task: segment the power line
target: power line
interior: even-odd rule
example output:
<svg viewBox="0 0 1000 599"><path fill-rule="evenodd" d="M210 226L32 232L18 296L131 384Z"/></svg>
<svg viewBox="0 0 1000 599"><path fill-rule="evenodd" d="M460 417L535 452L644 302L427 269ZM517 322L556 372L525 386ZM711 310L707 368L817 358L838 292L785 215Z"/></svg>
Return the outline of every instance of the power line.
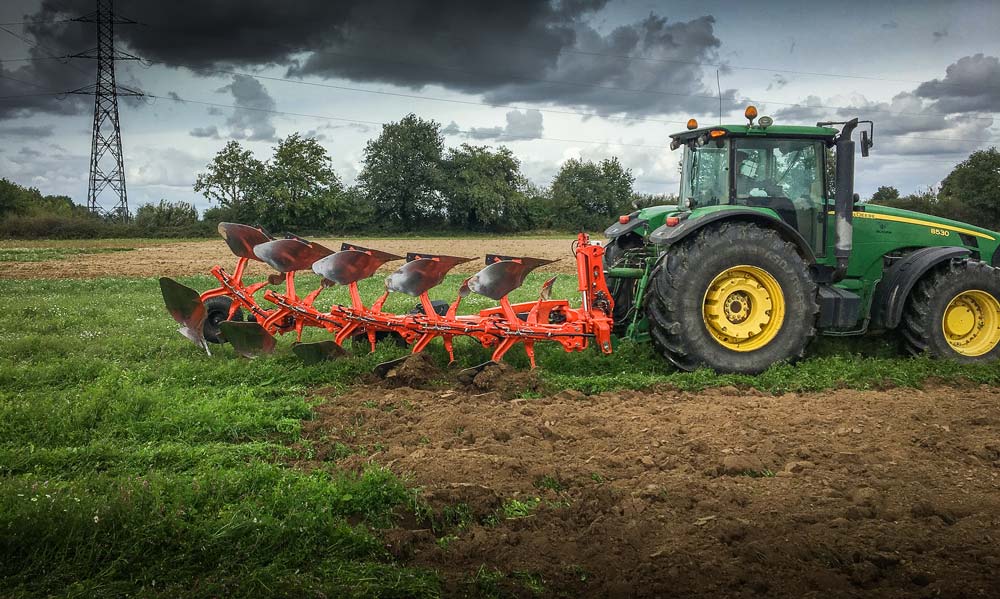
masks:
<svg viewBox="0 0 1000 599"><path fill-rule="evenodd" d="M197 67L189 64L173 64L162 61L145 61L151 63L156 63L172 66L184 66L188 68L219 73L249 77L260 80L276 81L294 84L395 97L480 106L491 108L500 108L522 110L536 110L540 112L583 116L589 118L617 119L670 124L686 124L687 121L677 121L644 117L620 117L575 111L550 109L504 104L498 104L436 97L417 94L411 94L306 81L282 77L268 76L253 73L223 69ZM907 134L896 135L886 134L879 137L932 140L931 141L990 142L1000 142L1000 140L984 139L942 138L930 137L911 137Z"/></svg>
<svg viewBox="0 0 1000 599"><path fill-rule="evenodd" d="M153 94L145 94L149 98L170 100L174 102L250 111L304 118L311 118L369 125L381 126L388 123L382 121L375 121L304 113L300 113L267 109L188 99L176 95L168 96L161 96ZM670 150L669 146L661 145L616 142L605 140L588 140L548 137L543 136L525 136L520 139L514 139L506 141L521 141L536 140L594 145L599 145L653 149ZM953 163L952 160L915 157L908 157L907 160L935 161L949 163ZM447 134L457 134L470 135L476 133L470 130L454 129ZM950 138L948 141L959 141Z"/></svg>
<svg viewBox="0 0 1000 599"><path fill-rule="evenodd" d="M3 31L20 40L32 47L37 48L49 54L48 59L56 59L77 71L89 76L90 74L64 59L72 58L65 55L61 56L56 52L47 46L40 43L35 40L31 40L12 31L0 25L0 31Z"/></svg>
<svg viewBox="0 0 1000 599"><path fill-rule="evenodd" d="M590 83L539 78L493 71L493 74L511 79L574 87L582 87L630 93L676 97L689 97L717 101L719 96L706 94L691 94L658 90L640 89ZM451 66L435 65L357 55L328 51L318 51L314 54L334 56L354 60L364 60L414 67L483 75L484 71ZM844 111L858 111L858 107L848 107L824 105L812 105L784 102L759 98L749 100L758 103L772 104L781 106ZM897 112L888 110L864 109L866 113L884 114L930 118L951 116L945 113L929 112L919 113ZM966 118L978 120L995 120L991 117L978 117L970 116Z"/></svg>
<svg viewBox="0 0 1000 599"><path fill-rule="evenodd" d="M31 97L50 96L64 96L66 92L56 92L52 91L50 92L43 92L24 94L9 95L5 96L0 96L0 100L14 99Z"/></svg>
<svg viewBox="0 0 1000 599"><path fill-rule="evenodd" d="M7 27L0 26L0 30L1 30L31 46L38 48L50 54L50 57L55 57L58 53L44 45L34 40L29 39L6 28Z"/></svg>
<svg viewBox="0 0 1000 599"><path fill-rule="evenodd" d="M0 59L0 63L25 62L31 62L49 60L58 60L63 61L68 60L69 56L47 56L43 57L29 57L9 59Z"/></svg>
<svg viewBox="0 0 1000 599"><path fill-rule="evenodd" d="M244 75L266 80L280 81L336 89L410 98L448 102L460 104L519 109L528 109L522 107L506 104L497 104L449 99L374 90L294 80L289 78L266 76L181 63L169 63L165 61L146 61L170 66L183 66L193 70L201 70ZM518 79L560 85L589 87L622 92L698 98L715 101L719 99L719 95L695 94L628 88L590 83L535 78L503 73L495 73L503 76ZM919 113L899 112L877 109L822 105L813 105L784 102L760 98L751 100L750 101L781 106L846 111L862 111L870 113L919 117L925 118L951 116L947 113L929 112ZM479 74L482 71L473 71L456 67L415 63L326 51L321 52L315 54L329 55L347 58L386 62L435 69ZM537 111L561 114L574 114L591 118L595 117L616 120L656 122L675 124L682 124L687 121L675 121L645 117L619 117L608 115L551 109L532 108ZM967 118L978 120L995 120L991 117L968 116ZM41 46L11 32L5 29L2 29L30 44ZM60 56L51 56L47 59L63 59L72 57ZM712 63L691 63L709 66L719 66ZM10 59L11 62L35 59ZM767 70L761 67L751 67L756 69Z"/></svg>
<svg viewBox="0 0 1000 599"><path fill-rule="evenodd" d="M145 94L150 98L171 100L175 102L251 111L280 115L336 121L379 126L386 125L385 121L372 121L303 113L299 113L252 107L187 99L179 96L162 96L151 94ZM670 150L668 146L587 140L556 138L540 136L525 136L519 140L539 140L600 145L612 145L626 147L634 147ZM454 129L449 133L462 134L473 134L475 131Z"/></svg>
<svg viewBox="0 0 1000 599"><path fill-rule="evenodd" d="M921 84L925 81L848 74L793 70L785 68L762 67L677 59L672 59L623 54L617 54L561 48L560 53L597 57L605 57L631 61L639 61L666 64L680 64L725 69L759 71L835 78ZM366 25L350 24L345 37L350 38L349 28L365 29L387 33L427 37L446 37L481 44L491 42L480 38L475 39L446 32L416 32ZM507 48L512 46L539 49L548 49L530 44L512 44L506 39L502 44L495 42L491 45ZM958 84L940 82L936 84L952 87L968 87Z"/></svg>
<svg viewBox="0 0 1000 599"><path fill-rule="evenodd" d="M11 26L34 25L42 25L57 24L66 23L71 21L71 19L60 19L58 20L38 20L30 21L10 22L0 23L0 26Z"/></svg>
<svg viewBox="0 0 1000 599"><path fill-rule="evenodd" d="M0 78L39 88L45 87L36 83L19 79L12 77L6 75L0 74Z"/></svg>
<svg viewBox="0 0 1000 599"><path fill-rule="evenodd" d="M521 110L535 110L539 112L582 116L588 118L599 118L613 120L652 122L670 124L684 124L688 121L682 121L641 117L618 116L567 110L549 109L499 103L482 102L404 93L314 82L283 77L269 76L246 72L214 68L207 68L194 65L179 63L168 63L164 61L143 61L150 63L156 63L168 66L183 66L193 70L207 71L232 75L246 76L261 80L274 81L317 87L404 98L497 108Z"/></svg>

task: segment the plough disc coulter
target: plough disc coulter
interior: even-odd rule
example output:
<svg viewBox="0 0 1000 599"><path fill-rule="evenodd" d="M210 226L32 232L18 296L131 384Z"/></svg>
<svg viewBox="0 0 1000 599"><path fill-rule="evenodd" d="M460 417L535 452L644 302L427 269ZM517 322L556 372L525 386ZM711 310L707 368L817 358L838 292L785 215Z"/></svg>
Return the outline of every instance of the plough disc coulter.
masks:
<svg viewBox="0 0 1000 599"><path fill-rule="evenodd" d="M441 284L453 268L476 258L408 253L403 264L385 279L385 291L368 306L360 295L359 282L372 276L384 265L405 257L346 243L336 252L309 240L290 235L283 239L274 239L262 229L234 223L221 223L218 230L238 260L231 273L216 265L211 272L221 285L201 294L169 278L160 278L161 291L169 313L181 326L180 333L209 352L209 341L229 341L240 356L252 357L275 350L275 335L294 332L297 338L292 351L308 364L344 356L343 343L352 338L366 338L373 350L377 340L387 335L396 335L417 353L439 337L454 362L453 337L467 335L493 351L492 361L499 361L515 344L522 344L531 364L535 366L534 343L546 340L560 344L566 351L581 351L594 342L603 353L611 353L612 301L601 269L604 249L581 232L574 247L581 306L573 309L568 301L550 298L555 276L542 285L537 300L512 304L507 295L521 287L529 273L553 260L487 254L485 267L462 283L451 303L431 302L427 292ZM351 303L320 310L313 305L324 289L336 285L347 286ZM390 293L402 293L419 298L419 309L407 314L395 314L382 311ZM471 292L498 301L498 305L471 315L458 315L460 304ZM250 261L264 262L278 272L262 282L247 284L242 279ZM322 277L320 286L301 297L295 287L295 273L309 269ZM319 327L331 333L334 339L315 343L300 343L304 327ZM206 335L206 321L218 327L218 336ZM238 320L242 310L249 314L246 323Z"/></svg>

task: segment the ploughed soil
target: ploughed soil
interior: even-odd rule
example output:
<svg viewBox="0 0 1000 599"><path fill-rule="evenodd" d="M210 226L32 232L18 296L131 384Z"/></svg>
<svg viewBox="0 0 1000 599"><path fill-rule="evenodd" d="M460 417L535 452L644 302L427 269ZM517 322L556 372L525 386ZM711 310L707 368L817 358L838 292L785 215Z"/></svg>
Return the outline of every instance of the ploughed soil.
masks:
<svg viewBox="0 0 1000 599"><path fill-rule="evenodd" d="M493 366L475 377L442 373L420 358L342 395L317 392L314 419L304 422L305 436L315 445L315 461L296 464L307 469L333 463L358 470L369 462L385 465L419 486L432 514L408 515L384 536L388 548L405 564L438 570L449 595L644 597L1000 597L1000 389L975 386L869 391L843 390L774 396L750 389L718 388L695 393L666 389L585 395L572 390L546 394L533 374Z"/></svg>
<svg viewBox="0 0 1000 599"><path fill-rule="evenodd" d="M237 260L220 238L200 241L110 240L82 241L21 241L11 240L0 242L0 248L133 248L129 251L105 253L70 253L57 259L27 262L3 262L0 271L0 279L133 277L165 276L176 277L209 273L213 266L220 265L231 271ZM320 239L316 241L338 251L343 241L402 255L410 251L471 257L484 257L486 253L534 257L561 260L546 267L546 273L576 273L569 237L563 239L520 237L514 234L507 238L458 239L445 238L362 239L358 238ZM454 268L454 273L473 273L482 268L482 260L477 260ZM274 272L262 263L254 263L248 271L252 276ZM386 275L399 267L400 262L392 262L381 268Z"/></svg>

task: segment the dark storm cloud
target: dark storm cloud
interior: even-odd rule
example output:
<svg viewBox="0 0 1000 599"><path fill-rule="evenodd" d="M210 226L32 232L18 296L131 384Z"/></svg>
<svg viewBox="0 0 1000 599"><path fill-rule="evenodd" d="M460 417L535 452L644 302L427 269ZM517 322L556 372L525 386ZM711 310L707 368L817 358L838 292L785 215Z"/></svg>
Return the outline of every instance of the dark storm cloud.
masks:
<svg viewBox="0 0 1000 599"><path fill-rule="evenodd" d="M939 112L952 113L975 111L1000 112L1000 61L999 57L977 54L964 57L947 67L945 79L934 79L918 86L915 91L916 95L934 101L935 110Z"/></svg>
<svg viewBox="0 0 1000 599"><path fill-rule="evenodd" d="M36 59L33 61L7 64L19 65L13 68L0 63L0 96L19 96L0 101L0 119L24 116L37 112L44 112L56 114L75 114L93 105L93 99L83 95L54 96L47 92L68 92L93 84L96 78L95 61L83 59L56 59L88 49L93 45L93 33L83 24L41 25L27 26L23 32L15 26L4 26L5 31L0 33L14 44L19 44L24 48L16 55Z"/></svg>
<svg viewBox="0 0 1000 599"><path fill-rule="evenodd" d="M701 85L702 67L698 63L712 60L720 41L714 34L714 18L707 16L685 22L670 23L663 17L651 15L636 23L619 27L604 36L585 23L576 25L575 45L560 54L554 67L547 70L545 79L567 83L533 82L508 83L484 93L487 100L502 103L520 101L551 102L585 107L604 114L610 113L645 114L671 112L703 111L717 102L714 92ZM724 92L725 99L734 100L734 90ZM645 59L622 60L625 55L641 56Z"/></svg>
<svg viewBox="0 0 1000 599"><path fill-rule="evenodd" d="M118 1L116 11L143 24L117 26L118 45L152 62L206 72L214 66L288 65L290 75L389 83L416 88L437 84L456 91L482 94L491 102L528 101L577 105L602 113L647 113L702 108L710 103L713 92L702 87L700 62L715 61L720 41L714 34L714 19L709 16L675 23L655 14L602 35L589 24L608 0L511 0L503 3L460 0L420 0L402 3L392 0L306 0L280 3L269 0L237 0L149 2ZM93 25L73 23L59 26L44 25L28 26L27 34L54 48L57 54L74 52L93 46ZM56 61L26 65L25 75L57 90L86 85L93 80ZM93 11L93 0L42 0L41 7L27 19L52 21ZM0 116L39 110L71 113L87 105L76 98L63 103L47 98L0 106ZM623 59L623 55L641 55L645 60Z"/></svg>
<svg viewBox="0 0 1000 599"><path fill-rule="evenodd" d="M299 0L288 2L275 2L271 0L175 0L167 1L121 0L115 3L115 12L142 24L116 26L115 33L119 41L135 53L148 60L161 61L171 65L211 66L219 64L250 65L285 63L292 54L315 48L331 35L337 35L337 28L346 22L352 6L363 1L333 2L326 0ZM42 0L40 9L27 20L53 20L91 13L94 9L94 0ZM94 46L92 25L72 24L77 50ZM41 30L47 26L42 25L34 29Z"/></svg>
<svg viewBox="0 0 1000 599"><path fill-rule="evenodd" d="M517 10L505 6L498 14L488 14L481 4L461 2L443 12L440 22L427 27L427 35L419 35L422 26L419 5L396 11L378 27L359 26L309 56L303 63L288 70L292 76L315 75L365 81L378 81L417 88L433 83L467 93L482 93L489 103L536 102L579 106L603 113L643 114L704 108L714 94L700 84L702 67L696 64L713 60L720 41L714 34L714 19L708 16L685 22L671 22L655 14L602 35L586 21L601 4L579 4L556 11L543 3L531 2ZM381 10L375 2L367 10ZM444 35L439 31L454 31L460 33Z"/></svg>

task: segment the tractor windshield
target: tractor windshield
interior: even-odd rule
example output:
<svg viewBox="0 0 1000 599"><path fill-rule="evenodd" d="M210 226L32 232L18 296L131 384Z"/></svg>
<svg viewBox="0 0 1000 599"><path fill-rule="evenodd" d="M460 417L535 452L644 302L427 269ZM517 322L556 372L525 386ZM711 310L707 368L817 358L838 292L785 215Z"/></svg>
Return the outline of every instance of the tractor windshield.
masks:
<svg viewBox="0 0 1000 599"><path fill-rule="evenodd" d="M715 142L710 145L696 148L689 144L685 146L682 169L681 198L690 202L690 207L696 207L729 203L729 141L719 143Z"/></svg>
<svg viewBox="0 0 1000 599"><path fill-rule="evenodd" d="M734 140L735 189L734 203L738 205L767 207L773 209L780 218L800 232L819 252L823 246L824 171L823 166L824 146L822 141L805 139L741 138Z"/></svg>

